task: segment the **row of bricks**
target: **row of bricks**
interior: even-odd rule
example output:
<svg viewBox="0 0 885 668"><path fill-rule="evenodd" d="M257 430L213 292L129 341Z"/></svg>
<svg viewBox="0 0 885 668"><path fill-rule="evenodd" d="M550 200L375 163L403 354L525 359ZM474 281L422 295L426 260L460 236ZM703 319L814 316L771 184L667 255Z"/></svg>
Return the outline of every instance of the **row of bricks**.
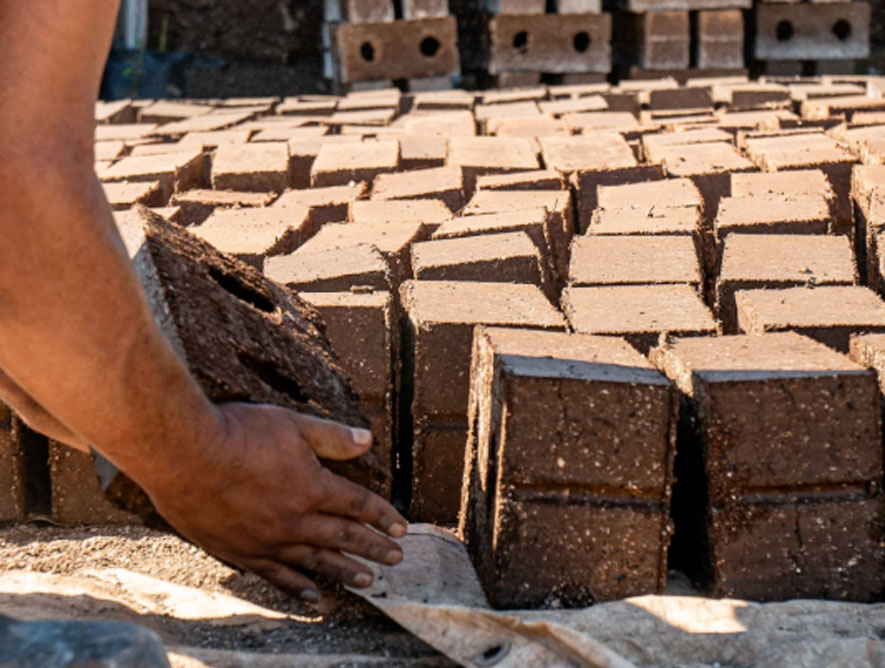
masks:
<svg viewBox="0 0 885 668"><path fill-rule="evenodd" d="M881 492L883 460L880 396L873 364L882 379L883 336L861 336L853 344L853 360L794 333L679 339L652 352L652 364L620 339L479 327L474 338L469 439L459 527L492 603L509 609L552 605L574 605L663 592L668 568L679 568L711 594L753 600L815 598L877 601L885 585L885 500Z"/></svg>

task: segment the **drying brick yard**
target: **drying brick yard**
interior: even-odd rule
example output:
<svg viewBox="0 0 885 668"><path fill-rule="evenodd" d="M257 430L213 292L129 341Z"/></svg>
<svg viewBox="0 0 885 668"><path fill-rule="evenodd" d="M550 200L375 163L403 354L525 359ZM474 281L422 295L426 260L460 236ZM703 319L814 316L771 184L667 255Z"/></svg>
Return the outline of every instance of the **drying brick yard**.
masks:
<svg viewBox="0 0 885 668"><path fill-rule="evenodd" d="M432 523L460 532L491 604L502 608L569 607L667 591L668 574L683 573L701 594L761 601L807 598L868 602L885 595L882 399L885 384L885 102L878 77L847 76L753 82L741 77L544 86L489 92L371 90L341 96L97 103L96 169L155 313L163 315L163 328L211 399L269 402L371 428L376 441L372 455L338 470L392 499L412 522ZM0 522L40 520L63 526L141 525L143 518L113 506L102 492L90 458L32 432L10 411L0 412ZM428 649L397 636L392 665L438 665ZM353 625L385 626L361 609ZM102 541L140 531L145 529L108 529ZM24 528L3 533L15 545Z"/></svg>

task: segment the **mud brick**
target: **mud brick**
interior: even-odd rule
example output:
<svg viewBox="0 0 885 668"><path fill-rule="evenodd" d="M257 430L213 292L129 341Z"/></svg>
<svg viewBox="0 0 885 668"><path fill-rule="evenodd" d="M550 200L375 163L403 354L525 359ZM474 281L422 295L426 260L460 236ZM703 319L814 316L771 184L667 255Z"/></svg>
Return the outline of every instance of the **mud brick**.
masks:
<svg viewBox="0 0 885 668"><path fill-rule="evenodd" d="M705 111L713 109L713 102L710 92L703 88L681 88L672 89L653 90L649 92L649 109L657 111L680 110L692 110Z"/></svg>
<svg viewBox="0 0 885 668"><path fill-rule="evenodd" d="M524 232L488 234L458 238L440 239L412 245L412 267L414 278L418 280L492 282L532 284L546 289L551 294L542 257L533 240Z"/></svg>
<svg viewBox="0 0 885 668"><path fill-rule="evenodd" d="M480 324L559 330L565 329L565 320L535 285L457 281L408 281L401 288L401 298L407 317L407 329L413 348L403 351L406 356L413 355L414 382L413 411L415 415L445 416L455 421L464 421L467 415L470 365L473 326Z"/></svg>
<svg viewBox="0 0 885 668"><path fill-rule="evenodd" d="M442 201L451 211L459 211L466 204L463 177L460 167L440 167L435 169L418 170L393 174L382 174L376 178L370 199L377 200L394 200L433 199Z"/></svg>
<svg viewBox="0 0 885 668"><path fill-rule="evenodd" d="M190 151L146 157L125 157L98 174L101 182L159 182L163 202L167 202L173 193L192 189L201 185L205 179L203 155L201 150L188 150Z"/></svg>
<svg viewBox="0 0 885 668"><path fill-rule="evenodd" d="M98 125L95 129L95 142L108 141L122 141L127 142L148 137L152 131L156 129L157 124L151 123L135 123L131 124L109 125Z"/></svg>
<svg viewBox="0 0 885 668"><path fill-rule="evenodd" d="M732 234L725 239L722 263L716 286L717 311L726 333L736 334L738 330L734 293L741 290L782 288L813 285L854 285L857 280L857 270L850 242L842 236L769 234L763 235Z"/></svg>
<svg viewBox="0 0 885 668"><path fill-rule="evenodd" d="M465 215L472 216L490 213L506 213L529 209L546 208L548 217L548 237L550 260L557 276L565 276L567 271L567 260L568 248L575 230L575 221L571 195L569 191L535 190L503 191L483 190L476 193L464 211Z"/></svg>
<svg viewBox="0 0 885 668"><path fill-rule="evenodd" d="M835 196L826 175L820 170L812 169L770 173L734 173L731 178L731 193L733 198L773 197L782 197L786 199L818 198L823 197L827 202L832 203Z"/></svg>
<svg viewBox="0 0 885 668"><path fill-rule="evenodd" d="M397 87L388 87L383 89L377 90L352 91L338 101L338 111L352 111L384 108L395 109L399 109L402 98L402 92Z"/></svg>
<svg viewBox="0 0 885 668"><path fill-rule="evenodd" d="M322 119L322 123L331 127L338 127L351 125L356 126L372 126L383 127L388 126L397 114L396 108L390 107L383 108L361 109L350 111L338 111L332 116L326 119Z"/></svg>
<svg viewBox="0 0 885 668"><path fill-rule="evenodd" d="M118 211L127 210L136 204L142 204L149 207L159 207L167 203L163 196L163 192L159 181L151 182L137 182L133 183L123 182L107 182L102 184L105 196L113 209Z"/></svg>
<svg viewBox="0 0 885 668"><path fill-rule="evenodd" d="M454 218L442 224L433 234L434 240L454 239L477 236L496 235L518 232L523 232L531 239L539 253L545 273L545 283L551 283L554 270L553 258L551 248L554 243L552 237L554 233L551 226L551 218L546 209L540 208L528 208L500 213L473 215Z"/></svg>
<svg viewBox="0 0 885 668"><path fill-rule="evenodd" d="M400 156L400 149L398 140L367 142L357 144L323 145L313 164L311 171L311 186L316 187L326 187L346 184L353 182L364 182L371 184L376 176L383 173L396 171L399 166Z"/></svg>
<svg viewBox="0 0 885 668"><path fill-rule="evenodd" d="M755 18L756 26L754 45L754 56L760 60L802 60L857 59L868 58L870 51L870 5L866 2L802 5L763 4L756 8Z"/></svg>
<svg viewBox="0 0 885 668"><path fill-rule="evenodd" d="M705 220L710 224L718 209L720 199L730 195L731 175L736 172L755 171L752 163L738 153L731 144L714 142L710 143L649 148L649 159L662 162L669 176L684 178L690 178L698 188L704 200L704 208Z"/></svg>
<svg viewBox="0 0 885 668"><path fill-rule="evenodd" d="M441 200L431 199L419 200L392 200L356 201L351 204L349 211L348 220L355 223L377 223L416 222L420 223L432 231L452 218L452 213L449 209Z"/></svg>
<svg viewBox="0 0 885 668"><path fill-rule="evenodd" d="M488 328L477 328L473 358L469 439L459 528L493 605L516 609L551 604L577 605L663 590L669 537L668 508L675 445L676 395L674 389L644 358L620 339ZM624 412L629 433L614 429L617 412ZM539 418L538 405L553 421L549 425ZM542 532L542 524L559 527L557 532Z"/></svg>
<svg viewBox="0 0 885 668"><path fill-rule="evenodd" d="M351 23L379 23L392 22L396 19L392 0L341 0L341 13L344 20Z"/></svg>
<svg viewBox="0 0 885 668"><path fill-rule="evenodd" d="M338 292L361 288L383 291L390 291L392 284L391 271L388 263L378 249L368 243L341 247L311 248L303 247L288 255L271 257L265 263L265 274L271 280L285 285L292 290L314 292Z"/></svg>
<svg viewBox="0 0 885 668"><path fill-rule="evenodd" d="M506 104L523 101L539 101L548 99L548 92L545 86L538 85L536 86L483 91L480 100L482 104Z"/></svg>
<svg viewBox="0 0 885 668"><path fill-rule="evenodd" d="M835 194L834 219L834 229L838 232L849 232L852 224L852 216L850 195L852 165L857 162L855 158L839 146L836 141L823 135L814 134L752 139L747 139L747 154L763 171L774 172L796 169L820 169L826 174Z"/></svg>
<svg viewBox="0 0 885 668"><path fill-rule="evenodd" d="M714 225L715 238L719 244L731 233L751 234L825 234L829 231L831 220L830 208L825 198L818 196L806 196L793 198L760 194L748 197L735 197L723 198Z"/></svg>
<svg viewBox="0 0 885 668"><path fill-rule="evenodd" d="M153 208L149 210L167 220L178 225L184 226L184 222L181 215L181 207L173 206Z"/></svg>
<svg viewBox="0 0 885 668"><path fill-rule="evenodd" d="M690 237L699 257L706 257L710 250L704 246L705 238L701 233L701 215L698 207L659 207L653 206L646 209L635 208L613 209L601 208L596 210L587 234L591 236L630 236L643 235L655 237L676 235Z"/></svg>
<svg viewBox="0 0 885 668"><path fill-rule="evenodd" d="M243 145L228 144L219 147L213 159L212 172L212 187L217 190L230 190L254 192L271 192L282 193L290 184L289 155L288 144L284 142L263 142Z"/></svg>
<svg viewBox="0 0 885 668"><path fill-rule="evenodd" d="M26 510L25 487L26 464L21 435L23 427L21 421L10 407L0 401L0 522L19 521L25 519Z"/></svg>
<svg viewBox="0 0 885 668"><path fill-rule="evenodd" d="M222 131L237 125L254 117L256 113L248 111L244 112L233 111L226 113L210 114L163 124L151 132L149 136L156 137L180 137L189 133Z"/></svg>
<svg viewBox="0 0 885 668"><path fill-rule="evenodd" d="M718 327L711 313L701 300L696 289L689 285L669 285L614 286L598 287L569 287L563 292L562 303L563 309L574 331L579 333L621 336L641 352L646 353L665 335L700 336L717 333Z"/></svg>
<svg viewBox="0 0 885 668"><path fill-rule="evenodd" d="M438 135L430 134L405 133L399 138L400 146L400 166L405 171L425 169L444 166L448 153L448 142L446 138Z"/></svg>
<svg viewBox="0 0 885 668"><path fill-rule="evenodd" d="M475 117L484 126L488 127L492 121L523 119L536 119L545 117L540 110L538 103L534 100L521 101L492 104L478 104L475 109Z"/></svg>
<svg viewBox="0 0 885 668"><path fill-rule="evenodd" d="M575 113L605 111L608 109L608 104L604 98L600 95L587 95L565 99L557 99L549 101L542 101L538 105L542 113L558 118L568 113Z"/></svg>
<svg viewBox="0 0 885 668"><path fill-rule="evenodd" d="M119 509L105 496L96 473L95 463L91 455L73 449L68 446L49 440L49 467L51 487L51 518L53 523L65 526L100 525L130 525L141 523L136 515Z"/></svg>
<svg viewBox="0 0 885 668"><path fill-rule="evenodd" d="M449 16L449 4L448 0L404 0L403 5L403 16L406 20L430 18L440 18Z"/></svg>
<svg viewBox="0 0 885 668"><path fill-rule="evenodd" d="M586 231L597 203L597 190L599 186L651 181L663 178L663 171L660 165L639 165L632 150L623 137L616 133L599 133L581 137L550 137L540 139L546 166L568 175L570 182L577 190L578 231L582 233Z"/></svg>
<svg viewBox="0 0 885 668"><path fill-rule="evenodd" d="M480 175L495 173L503 173L538 170L541 166L539 162L537 150L531 140L523 138L499 137L455 137L449 140L448 165L462 168L466 186L469 192L474 192L476 179Z"/></svg>
<svg viewBox="0 0 885 668"><path fill-rule="evenodd" d="M414 94L412 111L429 111L473 110L476 98L473 92L457 89L441 91L420 91Z"/></svg>
<svg viewBox="0 0 885 668"><path fill-rule="evenodd" d="M276 208L300 208L306 206L310 208L313 223L317 229L327 223L347 220L351 205L366 195L368 189L365 183L360 182L352 185L336 186L325 188L303 189L290 190L281 195L271 207Z"/></svg>
<svg viewBox="0 0 885 668"><path fill-rule="evenodd" d="M120 157L126 148L124 142L120 141L109 141L107 142L96 142L94 145L94 158L96 162L103 161L112 161Z"/></svg>
<svg viewBox="0 0 885 668"><path fill-rule="evenodd" d="M321 319L318 313L292 293L264 278L258 271L220 253L196 237L141 208L121 228L121 234L147 294L148 301L168 339L209 398L215 402L246 401L291 407L301 412L357 426L366 424L356 408L356 399L334 360L321 330ZM390 478L372 452L352 464L333 464L332 469L383 494L389 494Z"/></svg>
<svg viewBox="0 0 885 668"><path fill-rule="evenodd" d="M598 206L602 209L622 209L635 208L646 213L658 209L666 209L683 207L698 209L704 205L700 192L691 180L683 178L681 179L666 179L641 183L618 185L601 185L598 190Z"/></svg>
<svg viewBox="0 0 885 668"><path fill-rule="evenodd" d="M602 4L601 0L555 0L554 5L555 13L562 14L599 14L602 10Z"/></svg>
<svg viewBox="0 0 885 668"><path fill-rule="evenodd" d="M885 184L885 166L864 166L858 165L853 168L852 179L852 197L854 202L855 224L855 247L864 282L877 291L881 291L883 274L882 269L881 234L885 225L885 192L882 188Z"/></svg>
<svg viewBox="0 0 885 668"><path fill-rule="evenodd" d="M304 127L286 127L268 128L258 131L251 138L251 142L290 142L308 138L327 136L328 128L324 126L306 126Z"/></svg>
<svg viewBox="0 0 885 668"><path fill-rule="evenodd" d="M721 111L717 112L717 127L738 134L742 131L753 131L760 130L775 131L785 128L791 128L797 126L800 122L798 116L786 110L780 109L773 110Z"/></svg>
<svg viewBox="0 0 885 668"><path fill-rule="evenodd" d="M306 100L296 97L291 97L284 100L276 107L276 114L286 116L328 116L334 113L337 108L338 102L338 98L332 97L316 100Z"/></svg>
<svg viewBox="0 0 885 668"><path fill-rule="evenodd" d="M431 522L451 526L456 525L459 511L461 485L464 468L464 457L468 432L465 420L451 421L419 416L416 422L412 445L412 479L411 496L408 516L413 521Z"/></svg>
<svg viewBox="0 0 885 668"><path fill-rule="evenodd" d="M857 286L822 286L818 287L800 287L775 290L745 290L734 293L740 331L752 334L775 331L793 330L804 334L839 351L848 352L850 335L868 332L874 333L885 331L885 303L870 289Z"/></svg>
<svg viewBox="0 0 885 668"><path fill-rule="evenodd" d="M810 121L826 121L834 119L843 119L850 122L858 112L877 112L885 110L885 100L862 95L841 97L823 98L802 101L800 110L803 120Z"/></svg>
<svg viewBox="0 0 885 668"><path fill-rule="evenodd" d="M311 170L318 154L323 146L335 144L346 144L353 145L361 142L363 138L353 135L333 135L294 139L289 142L291 185L299 189L309 188L311 184Z"/></svg>
<svg viewBox="0 0 885 668"><path fill-rule="evenodd" d="M610 236L593 235L574 238L571 251L571 260L568 283L575 286L639 285L648 284L689 284L699 291L703 282L703 274L699 263L698 250L692 237L687 235L636 236L620 235Z"/></svg>
<svg viewBox="0 0 885 668"><path fill-rule="evenodd" d="M506 72L537 72L560 73L609 72L611 68L611 49L612 23L610 14L590 14L565 15L547 14L535 16L498 15L491 19L489 25L491 47L489 55L488 71L492 74L500 74Z"/></svg>
<svg viewBox="0 0 885 668"><path fill-rule="evenodd" d="M566 184L562 174L554 170L537 170L537 171L484 175L477 177L476 190L547 190L560 191L565 189Z"/></svg>
<svg viewBox="0 0 885 668"><path fill-rule="evenodd" d="M541 116L534 118L512 119L493 119L486 124L486 133L501 137L518 137L533 138L558 135L572 135L565 121L545 116Z"/></svg>
<svg viewBox="0 0 885 668"><path fill-rule="evenodd" d="M397 21L387 24L340 25L334 28L333 38L342 83L350 83L380 79L405 79L460 74L456 18L450 17Z"/></svg>
<svg viewBox="0 0 885 668"><path fill-rule="evenodd" d="M99 101L95 102L95 119L97 124L121 124L134 123L136 119L136 109L132 104L132 100L120 100L111 102Z"/></svg>
<svg viewBox="0 0 885 668"><path fill-rule="evenodd" d="M713 86L712 91L713 98L715 102L727 105L732 110L770 109L776 107L788 107L791 103L790 90L785 86L772 83L741 83L739 84L718 84Z"/></svg>
<svg viewBox="0 0 885 668"><path fill-rule="evenodd" d="M326 224L303 248L304 252L340 248L345 248L362 244L368 244L378 249L390 267L391 277L394 288L402 281L411 277L410 245L428 239L430 234L429 228L419 221L409 222L365 223L350 223Z"/></svg>
<svg viewBox="0 0 885 668"><path fill-rule="evenodd" d="M712 10L698 12L696 17L697 35L697 47L696 60L698 68L727 69L739 69L744 67L744 14L738 9Z"/></svg>
<svg viewBox="0 0 885 668"><path fill-rule="evenodd" d="M423 134L435 134L447 137L472 137L477 135L477 127L472 111L442 111L404 118L404 126L407 133Z"/></svg>
<svg viewBox="0 0 885 668"><path fill-rule="evenodd" d="M878 481L882 475L881 420L875 379L860 365L816 342L792 332L775 334L680 340L655 352L653 358L683 392L691 445L677 459L676 474L682 482L673 490L677 537L695 537L694 547L707 545L704 574L715 595L769 600L814 597L867 600L881 591L883 510Z"/></svg>
<svg viewBox="0 0 885 668"><path fill-rule="evenodd" d="M856 362L866 368L874 369L878 377L880 389L880 394L885 394L885 335L879 334L865 334L851 337L850 356Z"/></svg>
<svg viewBox="0 0 885 668"><path fill-rule="evenodd" d="M201 224L191 229L196 236L211 244L220 251L236 258L262 271L267 257L292 253L316 232L307 207L297 208L287 208L228 209L216 211Z"/></svg>
<svg viewBox="0 0 885 668"><path fill-rule="evenodd" d="M138 114L138 122L143 123L164 123L206 115L214 110L212 105L196 104L167 100L159 100L139 109Z"/></svg>
<svg viewBox="0 0 885 668"><path fill-rule="evenodd" d="M689 15L687 11L652 11L645 13L619 13L619 25L615 31L620 43L619 48L643 69L650 70L660 70L688 68L690 63L690 30Z"/></svg>
<svg viewBox="0 0 885 668"><path fill-rule="evenodd" d="M642 136L643 153L649 153L649 147L655 147L720 142L733 142L733 135L719 128L711 127L671 132L651 133Z"/></svg>
<svg viewBox="0 0 885 668"><path fill-rule="evenodd" d="M194 225L203 223L216 209L255 209L268 206L276 199L276 193L263 193L205 190L198 189L174 195L170 201L170 205L180 207L186 225Z"/></svg>

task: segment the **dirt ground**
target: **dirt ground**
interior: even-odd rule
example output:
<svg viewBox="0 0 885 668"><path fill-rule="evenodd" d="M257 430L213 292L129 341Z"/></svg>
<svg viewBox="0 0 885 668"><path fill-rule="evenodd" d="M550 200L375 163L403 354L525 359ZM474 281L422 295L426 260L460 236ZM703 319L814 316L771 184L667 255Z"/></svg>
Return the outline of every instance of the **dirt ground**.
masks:
<svg viewBox="0 0 885 668"><path fill-rule="evenodd" d="M28 525L0 528L0 613L21 619L63 618L136 622L156 631L179 659L173 666L210 666L214 668L303 665L310 657L312 666L454 666L358 598L344 591L329 592L316 608L284 595L254 576L231 569L199 549L175 537L135 527L70 529Z"/></svg>

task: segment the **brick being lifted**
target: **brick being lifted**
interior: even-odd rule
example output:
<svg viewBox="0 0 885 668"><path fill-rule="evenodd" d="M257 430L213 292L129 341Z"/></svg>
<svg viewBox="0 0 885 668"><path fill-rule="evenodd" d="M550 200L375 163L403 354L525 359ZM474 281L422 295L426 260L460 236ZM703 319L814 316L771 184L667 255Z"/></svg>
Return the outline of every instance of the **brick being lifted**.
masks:
<svg viewBox="0 0 885 668"><path fill-rule="evenodd" d="M672 551L673 564L699 578L713 595L758 600L821 598L865 601L878 599L885 585L885 507L881 490L882 463L880 406L875 375L845 356L796 333L786 333L679 340L654 352L653 358L684 394L685 425L691 425L677 458L673 506L676 529ZM698 546L705 546L699 559Z"/></svg>
<svg viewBox="0 0 885 668"><path fill-rule="evenodd" d="M572 606L664 591L670 530L669 510L676 429L677 404L675 388L630 346L620 339L523 330L481 327L476 329L471 377L470 428L459 527L492 605L511 609L547 605Z"/></svg>

